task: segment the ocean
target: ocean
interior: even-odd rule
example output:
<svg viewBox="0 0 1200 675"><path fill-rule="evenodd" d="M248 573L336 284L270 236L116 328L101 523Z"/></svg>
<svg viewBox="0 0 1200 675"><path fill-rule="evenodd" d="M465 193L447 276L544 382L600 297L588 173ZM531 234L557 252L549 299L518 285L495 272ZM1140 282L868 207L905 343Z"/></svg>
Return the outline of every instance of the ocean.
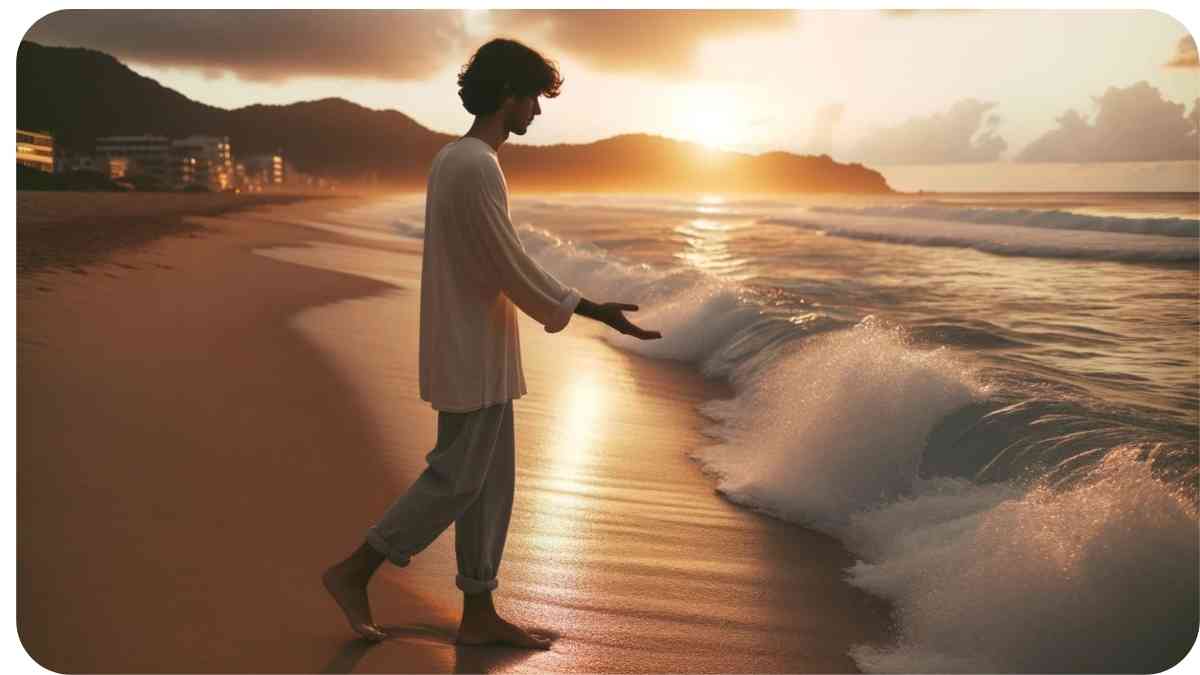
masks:
<svg viewBox="0 0 1200 675"><path fill-rule="evenodd" d="M664 335L647 343L613 333L606 338L614 347L654 358L681 361L732 385L735 397L702 404L710 445L682 448L730 501L839 538L859 561L846 571L847 582L889 600L895 607L895 642L855 646L850 654L861 669L874 672L1159 671L1181 659L1196 637L1200 608L1197 480L1200 410L1200 194L1105 193L923 194L883 197L756 197L590 194L513 197L510 210L524 246L546 269L593 300L637 303L630 320ZM347 211L318 226L376 238L423 236L423 197L405 196Z"/></svg>

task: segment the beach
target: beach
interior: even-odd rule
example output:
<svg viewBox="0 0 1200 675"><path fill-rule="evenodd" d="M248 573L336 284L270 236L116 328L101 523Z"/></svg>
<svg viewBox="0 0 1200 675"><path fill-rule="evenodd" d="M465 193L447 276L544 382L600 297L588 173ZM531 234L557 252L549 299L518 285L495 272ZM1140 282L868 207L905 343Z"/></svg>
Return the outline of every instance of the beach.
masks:
<svg viewBox="0 0 1200 675"><path fill-rule="evenodd" d="M36 672L1156 673L1195 668L1200 608L1200 55L1184 17L1153 11L777 11L63 11L28 20L17 53L15 472L17 636ZM464 411L517 393L501 424L504 446L503 538L468 521L386 555L375 534L415 532L414 522L382 523L413 487L450 497L440 467L449 417L421 397ZM458 567L468 529L492 555L482 571ZM464 576L497 585L493 597L463 596ZM561 326L565 298L589 299ZM780 67L782 56L835 68ZM466 645L490 640L551 649Z"/></svg>
<svg viewBox="0 0 1200 675"><path fill-rule="evenodd" d="M462 597L454 586L453 528L404 569L384 565L369 587L375 616L392 637L373 647L355 637L320 583L320 572L359 545L367 528L418 475L435 440L436 414L417 394L420 241L353 235L341 228L312 226L355 200L335 199L272 204L202 216L171 215L182 224L66 262L20 269L17 306L17 624L24 647L42 666L59 671L112 672L854 672L850 647L889 641L889 605L844 581L854 558L836 539L729 503L687 453L708 443L696 404L733 395L727 385L682 364L634 355L597 338L607 329L578 315L557 335L522 317L521 336L529 393L515 402L518 473L514 513L494 601L503 617L558 636L550 652L453 645ZM28 222L56 222L18 197L18 250Z"/></svg>
<svg viewBox="0 0 1200 675"><path fill-rule="evenodd" d="M24 274L52 267L77 269L79 265L97 260L113 249L132 247L151 241L165 234L184 234L198 227L187 216L212 216L257 206L294 203L304 199L317 202L330 196L274 193L239 194L231 193L151 193L28 191L18 190L17 197L20 231L17 250L17 270Z"/></svg>

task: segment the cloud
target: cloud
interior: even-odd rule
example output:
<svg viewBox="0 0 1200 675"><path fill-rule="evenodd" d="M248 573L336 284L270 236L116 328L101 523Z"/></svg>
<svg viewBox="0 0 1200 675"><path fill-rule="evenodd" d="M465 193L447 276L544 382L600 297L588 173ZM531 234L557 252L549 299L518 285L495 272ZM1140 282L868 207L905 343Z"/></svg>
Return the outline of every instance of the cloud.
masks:
<svg viewBox="0 0 1200 675"><path fill-rule="evenodd" d="M43 17L28 32L25 38L47 45L88 47L130 61L158 66L200 69L208 75L229 71L248 81L280 81L305 75L400 80L425 79L452 62L465 61L473 50L492 36L518 37L552 57L561 52L599 70L679 76L698 75L694 57L702 43L719 37L790 29L797 19L795 11L631 10L492 10L482 23L491 29L490 35L477 34L478 16L469 19L462 11L410 10L64 10Z"/></svg>
<svg viewBox="0 0 1200 675"><path fill-rule="evenodd" d="M1200 160L1200 140L1197 135L1200 118L1200 98L1194 102L1191 114L1185 116L1185 105L1165 100L1158 89L1143 81L1124 88L1110 87L1101 97L1093 97L1096 113L1092 121L1072 108L1057 118L1058 126L1031 142L1015 157L1019 161L1044 162L1146 161Z"/></svg>
<svg viewBox="0 0 1200 675"><path fill-rule="evenodd" d="M946 111L923 117L912 117L900 125L875 130L860 140L850 154L858 161L879 164L931 164L994 161L1007 147L1007 142L995 134L995 129L1000 123L1000 118L994 114L984 116L997 104L969 98L958 101Z"/></svg>
<svg viewBox="0 0 1200 675"><path fill-rule="evenodd" d="M1197 44L1194 38L1190 35L1186 35L1178 41L1176 54L1174 58L1164 65L1171 67L1195 68L1200 67L1200 55L1198 57Z"/></svg>
<svg viewBox="0 0 1200 675"><path fill-rule="evenodd" d="M822 106L815 114L809 142L805 150L807 154L833 156L833 133L844 112L845 106L839 103Z"/></svg>
<svg viewBox="0 0 1200 675"><path fill-rule="evenodd" d="M903 19L917 17L924 17L944 15L947 16L957 16L979 12L981 10L967 9L886 9L880 11L886 16L893 18L899 18Z"/></svg>
<svg viewBox="0 0 1200 675"><path fill-rule="evenodd" d="M595 69L613 72L632 72L665 76L694 76L700 74L694 61L695 53L703 42L716 38L749 33L789 30L795 25L797 14L791 11L652 10L516 10L490 12L491 24L498 34L529 35Z"/></svg>
<svg viewBox="0 0 1200 675"><path fill-rule="evenodd" d="M44 16L28 32L25 38L46 45L87 47L108 53L124 60L160 66L202 69L207 75L227 70L247 81L279 81L302 76L326 76L402 80L423 79L445 66L450 58L460 59L466 47L463 13L456 11L181 10L65 10Z"/></svg>

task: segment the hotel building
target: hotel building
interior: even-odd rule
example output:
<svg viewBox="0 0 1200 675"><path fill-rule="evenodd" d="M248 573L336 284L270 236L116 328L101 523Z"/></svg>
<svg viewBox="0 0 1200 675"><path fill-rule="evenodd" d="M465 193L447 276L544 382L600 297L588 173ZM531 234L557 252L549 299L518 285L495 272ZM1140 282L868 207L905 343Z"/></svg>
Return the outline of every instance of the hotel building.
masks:
<svg viewBox="0 0 1200 675"><path fill-rule="evenodd" d="M96 138L96 155L103 160L107 160L110 167L121 166L120 174L125 175L139 174L151 176L166 185L173 179L170 174L171 156L171 143L169 139L161 136L143 135L139 136L115 136ZM110 168L110 177L119 178L115 171ZM122 162L113 160L126 160Z"/></svg>
<svg viewBox="0 0 1200 675"><path fill-rule="evenodd" d="M54 138L50 135L17 129L17 164L49 173L54 172Z"/></svg>
<svg viewBox="0 0 1200 675"><path fill-rule="evenodd" d="M171 142L171 153L178 163L188 157L196 160L192 166L193 184L208 186L210 190L218 191L233 188L234 170L228 137L221 137L194 135Z"/></svg>
<svg viewBox="0 0 1200 675"><path fill-rule="evenodd" d="M283 185L285 173L283 156L277 154L252 155L242 160L245 167L245 182L250 186L261 188L277 187Z"/></svg>

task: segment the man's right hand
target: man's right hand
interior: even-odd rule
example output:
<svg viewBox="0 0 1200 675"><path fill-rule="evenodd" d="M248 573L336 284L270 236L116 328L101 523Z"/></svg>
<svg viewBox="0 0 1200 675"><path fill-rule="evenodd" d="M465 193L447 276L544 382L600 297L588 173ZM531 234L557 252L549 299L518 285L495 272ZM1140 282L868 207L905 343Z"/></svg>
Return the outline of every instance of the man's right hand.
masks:
<svg viewBox="0 0 1200 675"><path fill-rule="evenodd" d="M638 305L620 303L605 303L598 306L597 312L600 320L621 333L633 336L643 340L659 339L663 336L657 331L647 331L633 324L624 316L623 311L638 311Z"/></svg>
<svg viewBox="0 0 1200 675"><path fill-rule="evenodd" d="M639 306L631 304L614 302L598 304L582 299L581 304L577 311L584 315L604 323L621 333L645 340L662 338L661 333L657 331L647 331L631 323L624 315L623 311L637 311Z"/></svg>

